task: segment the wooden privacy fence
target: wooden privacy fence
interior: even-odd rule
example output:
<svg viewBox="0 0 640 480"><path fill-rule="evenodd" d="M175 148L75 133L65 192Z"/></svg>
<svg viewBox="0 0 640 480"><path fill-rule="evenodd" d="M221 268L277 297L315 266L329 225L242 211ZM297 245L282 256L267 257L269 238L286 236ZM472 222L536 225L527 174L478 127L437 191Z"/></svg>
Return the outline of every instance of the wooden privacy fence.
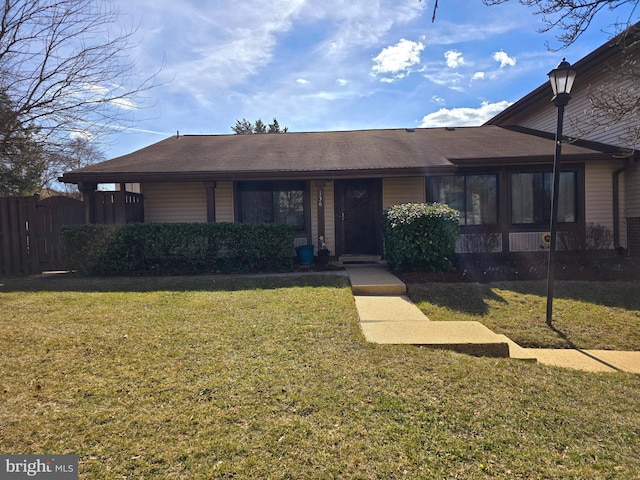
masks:
<svg viewBox="0 0 640 480"><path fill-rule="evenodd" d="M69 197L51 197L41 200L36 196L31 197L0 197L0 274L31 274L64 268L62 250L60 240L60 231L64 225L83 224L85 218L83 202Z"/></svg>
<svg viewBox="0 0 640 480"><path fill-rule="evenodd" d="M89 217L91 223L112 224L123 224L133 222L144 222L144 200L142 195L124 191L107 192L99 191L93 194L92 201L85 202L65 196L54 196L40 200L38 196L26 197L0 197L0 274L33 274L48 270L64 269L62 245L60 239L60 231L65 225L84 224Z"/></svg>
<svg viewBox="0 0 640 480"><path fill-rule="evenodd" d="M95 194L95 208L94 217L91 223L104 224L121 224L144 221L144 210L143 195L124 191L97 191Z"/></svg>

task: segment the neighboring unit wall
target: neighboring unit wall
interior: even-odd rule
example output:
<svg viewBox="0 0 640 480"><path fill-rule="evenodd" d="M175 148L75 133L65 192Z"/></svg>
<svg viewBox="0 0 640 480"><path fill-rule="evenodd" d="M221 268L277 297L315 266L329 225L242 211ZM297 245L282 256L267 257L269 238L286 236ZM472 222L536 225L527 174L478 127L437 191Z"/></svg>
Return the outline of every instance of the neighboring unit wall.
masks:
<svg viewBox="0 0 640 480"><path fill-rule="evenodd" d="M627 246L631 254L635 256L640 255L640 165L636 164L635 166L625 172L626 198L627 229Z"/></svg>
<svg viewBox="0 0 640 480"><path fill-rule="evenodd" d="M145 222L207 222L207 195L205 186L201 181L191 183L146 183L141 185L141 191L144 196Z"/></svg>
<svg viewBox="0 0 640 480"><path fill-rule="evenodd" d="M634 217L632 218L640 217L640 164L636 163L635 165L624 173L626 189L626 212L628 217Z"/></svg>
<svg viewBox="0 0 640 480"><path fill-rule="evenodd" d="M233 193L233 182L217 182L215 190L215 220L217 223L222 222L229 222L233 223L235 220Z"/></svg>
<svg viewBox="0 0 640 480"><path fill-rule="evenodd" d="M587 224L592 223L592 224L603 225L613 231L614 226L613 213L613 172L621 166L618 162L600 162L596 163L588 163L585 167L585 220ZM624 183L620 181L620 210L619 214L620 226L620 239L623 246L626 242L626 230L624 206Z"/></svg>
<svg viewBox="0 0 640 480"><path fill-rule="evenodd" d="M387 178L383 179L383 210L391 206L407 203L422 203L426 201L425 188L425 177L405 177L401 178Z"/></svg>
<svg viewBox="0 0 640 480"><path fill-rule="evenodd" d="M619 79L611 71L616 65L607 63L593 73L582 76L577 76L569 103L566 107L563 128L563 135L626 148L632 147L622 138L628 130L627 123L619 120L616 124L612 121L603 126L603 120L600 120L601 125L594 125L593 116L591 112L593 108L590 101L590 97L601 96L600 87L607 84L607 88L615 88L620 91L628 91L638 86L633 84L637 79ZM549 102L530 109L514 121L519 126L552 133L556 133L557 109L553 104L550 90Z"/></svg>

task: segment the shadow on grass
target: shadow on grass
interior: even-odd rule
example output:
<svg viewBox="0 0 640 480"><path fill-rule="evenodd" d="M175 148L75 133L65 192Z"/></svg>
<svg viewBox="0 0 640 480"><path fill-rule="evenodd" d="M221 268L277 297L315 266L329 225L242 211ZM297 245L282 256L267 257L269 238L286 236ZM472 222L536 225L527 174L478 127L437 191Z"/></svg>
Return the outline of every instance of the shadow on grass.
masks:
<svg viewBox="0 0 640 480"><path fill-rule="evenodd" d="M490 300L508 303L503 297L496 293L495 289L511 291L523 295L530 295L546 298L546 281L511 281L488 284L472 283L443 283L417 284L409 285L409 291L411 296L416 302L427 301L439 306L463 313L482 316L488 313L489 306L487 302ZM610 307L614 307L632 311L640 311L640 293L637 282L562 281L556 281L554 291L554 299L566 299Z"/></svg>
<svg viewBox="0 0 640 480"><path fill-rule="evenodd" d="M506 300L494 292L489 284L470 283L462 284L446 284L434 283L427 285L409 285L409 291L410 297L416 302L426 301L433 304L456 311L467 314L481 316L488 314L489 308L488 300L498 301L506 304Z"/></svg>
<svg viewBox="0 0 640 480"><path fill-rule="evenodd" d="M554 292L554 299L568 299L598 305L621 308L627 310L640 310L640 290L637 282L631 281L555 281ZM546 298L547 292L547 286L546 281L525 281L521 282L500 282L489 285L494 287L525 295L533 295Z"/></svg>
<svg viewBox="0 0 640 480"><path fill-rule="evenodd" d="M187 276L163 277L86 277L70 273L52 274L23 277L0 277L0 293L17 292L59 291L64 292L142 292L165 291L221 291L262 290L295 287L331 287L342 288L349 285L348 278L339 272L303 274L299 273L254 275Z"/></svg>

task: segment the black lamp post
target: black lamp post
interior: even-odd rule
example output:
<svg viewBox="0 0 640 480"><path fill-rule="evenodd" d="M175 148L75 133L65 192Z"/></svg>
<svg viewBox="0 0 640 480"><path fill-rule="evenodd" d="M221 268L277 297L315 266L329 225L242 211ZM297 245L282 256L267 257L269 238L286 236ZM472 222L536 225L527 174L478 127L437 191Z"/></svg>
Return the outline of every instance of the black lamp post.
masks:
<svg viewBox="0 0 640 480"><path fill-rule="evenodd" d="M554 95L552 99L553 104L557 107L557 127L555 139L555 147L550 226L550 242L548 263L547 296L546 323L551 327L552 321L555 257L556 247L557 223L560 175L561 167L561 151L564 109L571 98L570 93L572 87L576 76L576 71L572 69L570 64L563 59L561 63L553 70L548 74L550 82Z"/></svg>

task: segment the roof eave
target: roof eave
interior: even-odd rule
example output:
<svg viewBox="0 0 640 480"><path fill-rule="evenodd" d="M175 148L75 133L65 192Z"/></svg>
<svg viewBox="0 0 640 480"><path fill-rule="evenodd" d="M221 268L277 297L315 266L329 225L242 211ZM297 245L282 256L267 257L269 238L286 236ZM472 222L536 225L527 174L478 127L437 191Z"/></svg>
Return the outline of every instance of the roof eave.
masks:
<svg viewBox="0 0 640 480"><path fill-rule="evenodd" d="M445 174L454 172L456 168L453 164L452 165L432 166L390 169L386 168L375 169L341 170L293 171L246 171L224 172L218 171L166 172L69 172L58 178L60 182L76 184L83 183L133 183L223 181L270 180L298 180L363 178L388 177L425 176L435 174Z"/></svg>

